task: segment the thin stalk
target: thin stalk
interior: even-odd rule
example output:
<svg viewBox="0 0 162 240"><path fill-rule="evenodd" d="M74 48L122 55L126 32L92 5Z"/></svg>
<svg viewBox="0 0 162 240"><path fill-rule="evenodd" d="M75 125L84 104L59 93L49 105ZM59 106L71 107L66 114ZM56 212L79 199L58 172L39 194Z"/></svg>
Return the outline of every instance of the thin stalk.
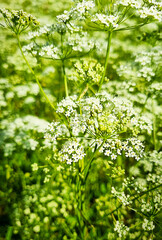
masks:
<svg viewBox="0 0 162 240"><path fill-rule="evenodd" d="M82 180L82 178L79 173L76 179L76 193L77 205L76 212L78 220L79 226L80 236L82 240L84 240L84 220L82 212L83 210L84 197L85 191L84 186Z"/></svg>
<svg viewBox="0 0 162 240"><path fill-rule="evenodd" d="M24 59L27 65L34 77L39 87L41 92L47 101L54 110L56 110L56 109L47 96L44 91L40 83L33 70L24 54L22 49L19 37L19 35L16 35L16 36L18 43L19 48Z"/></svg>
<svg viewBox="0 0 162 240"><path fill-rule="evenodd" d="M153 119L153 137L154 149L157 150L156 139L156 119L154 107L154 103L152 99L152 105Z"/></svg>
<svg viewBox="0 0 162 240"><path fill-rule="evenodd" d="M88 163L82 171L82 174L84 171L84 183L86 183L87 178L89 174L89 171L91 167L91 165L96 155L99 151L101 147L102 147L105 142L104 140L103 142L97 149L97 144L96 146L93 154L91 158ZM87 170L85 169L87 168ZM86 170L86 173L85 171Z"/></svg>
<svg viewBox="0 0 162 240"><path fill-rule="evenodd" d="M64 80L65 92L66 97L68 97L68 87L66 74L65 69L64 60L62 60L63 76Z"/></svg>
<svg viewBox="0 0 162 240"><path fill-rule="evenodd" d="M100 7L100 1L98 0L96 1L97 7Z"/></svg>
<svg viewBox="0 0 162 240"><path fill-rule="evenodd" d="M64 62L65 58L64 55L63 40L63 34L61 34L61 45L62 57L61 61L62 59L62 64L63 76L64 82L65 92L65 96L68 97L68 90L67 79L65 70L65 66Z"/></svg>
<svg viewBox="0 0 162 240"><path fill-rule="evenodd" d="M9 226L7 231L6 238L4 239L9 240L13 239L12 238L13 231L13 227L11 226Z"/></svg>
<svg viewBox="0 0 162 240"><path fill-rule="evenodd" d="M107 68L109 58L110 48L111 43L112 33L110 30L108 33L108 42L107 46L106 57L105 61L104 70L101 81L100 80L99 91L100 91L104 80Z"/></svg>
<svg viewBox="0 0 162 240"><path fill-rule="evenodd" d="M96 93L92 86L89 85L89 88L94 95Z"/></svg>
<svg viewBox="0 0 162 240"><path fill-rule="evenodd" d="M123 31L128 30L139 28L149 23L147 22L149 21L145 21L145 22L140 24L128 27L122 28L121 28L114 30L116 32L121 31L125 30Z"/></svg>
<svg viewBox="0 0 162 240"><path fill-rule="evenodd" d="M84 209L86 212L85 203L85 186L91 164L95 156L98 152L100 148L104 143L104 141L97 150L97 145L92 157L86 167L84 167L84 158L79 169L79 173L77 177L77 182L76 184L77 188L77 192L78 206L77 213L79 224L81 234L81 238L84 240L85 239L84 232L84 223L86 223L86 225L91 226L93 228L94 228L93 226L87 219L84 215L83 213ZM82 173L86 170L85 169L87 170L83 177ZM85 168L89 167L88 168L88 169Z"/></svg>
<svg viewBox="0 0 162 240"><path fill-rule="evenodd" d="M88 84L86 86L79 96L78 99L79 100L85 95L88 90L89 87Z"/></svg>
<svg viewBox="0 0 162 240"><path fill-rule="evenodd" d="M129 6L125 8L121 17L117 23L120 24L122 22L123 22L124 17L125 17L128 12L130 8L130 6Z"/></svg>

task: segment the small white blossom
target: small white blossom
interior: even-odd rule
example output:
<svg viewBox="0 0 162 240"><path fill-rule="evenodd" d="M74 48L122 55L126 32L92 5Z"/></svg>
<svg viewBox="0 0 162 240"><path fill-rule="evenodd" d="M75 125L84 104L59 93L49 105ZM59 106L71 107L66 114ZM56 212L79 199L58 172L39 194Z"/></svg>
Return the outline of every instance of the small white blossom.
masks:
<svg viewBox="0 0 162 240"><path fill-rule="evenodd" d="M38 169L39 168L37 163L35 163L31 165L32 169L32 171L37 171Z"/></svg>
<svg viewBox="0 0 162 240"><path fill-rule="evenodd" d="M116 221L114 231L116 231L118 234L120 238L124 237L128 234L129 230L129 227L125 226L122 222Z"/></svg>
<svg viewBox="0 0 162 240"><path fill-rule="evenodd" d="M51 175L46 175L44 179L44 183L46 183L50 181Z"/></svg>
<svg viewBox="0 0 162 240"><path fill-rule="evenodd" d="M155 227L154 223L152 222L154 221L149 221L149 220L145 218L142 225L142 228L147 231L152 231Z"/></svg>
<svg viewBox="0 0 162 240"><path fill-rule="evenodd" d="M118 27L118 23L117 23L119 19L119 17L117 16L111 15L107 15L98 13L90 20L93 22L97 22L101 23L106 26L110 28L113 27L111 28L116 28Z"/></svg>

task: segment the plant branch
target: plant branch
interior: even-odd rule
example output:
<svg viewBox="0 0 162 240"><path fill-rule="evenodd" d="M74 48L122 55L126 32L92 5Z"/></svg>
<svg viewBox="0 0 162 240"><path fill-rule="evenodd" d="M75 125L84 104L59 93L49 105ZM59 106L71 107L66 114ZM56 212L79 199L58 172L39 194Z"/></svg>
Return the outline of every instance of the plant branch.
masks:
<svg viewBox="0 0 162 240"><path fill-rule="evenodd" d="M107 68L109 58L110 48L111 43L112 33L110 30L108 33L108 42L107 46L106 57L105 61L104 70L100 83L99 87L99 91L100 91L104 80Z"/></svg>
<svg viewBox="0 0 162 240"><path fill-rule="evenodd" d="M82 92L81 92L78 98L79 101L84 95L85 95L88 90L89 86L88 87L88 83Z"/></svg>
<svg viewBox="0 0 162 240"><path fill-rule="evenodd" d="M54 110L56 110L56 109L47 96L42 87L32 68L29 63L23 52L20 41L18 33L16 36L18 43L19 48L24 59L27 65L34 77L39 87L41 92L47 101Z"/></svg>
<svg viewBox="0 0 162 240"><path fill-rule="evenodd" d="M65 69L64 60L62 60L63 76L64 80L65 94L67 98L68 96L68 87L66 74Z"/></svg>

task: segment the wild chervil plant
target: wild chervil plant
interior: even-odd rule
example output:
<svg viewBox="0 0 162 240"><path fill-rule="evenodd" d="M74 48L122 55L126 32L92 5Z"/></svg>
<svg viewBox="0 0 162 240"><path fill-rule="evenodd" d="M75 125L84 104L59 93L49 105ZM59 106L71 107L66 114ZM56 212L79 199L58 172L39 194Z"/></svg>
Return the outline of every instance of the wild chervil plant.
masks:
<svg viewBox="0 0 162 240"><path fill-rule="evenodd" d="M125 0L107 1L83 1L70 2L68 10L57 16L52 25L48 24L43 26L31 15L21 10L0 9L4 21L1 25L11 30L17 40L22 56L32 75L22 68L17 74L17 79L27 79L26 83L14 85L11 76L6 76L9 80L4 79L1 83L1 105L3 109L3 116L8 119L2 120L1 135L2 151L4 158L3 168L6 172L9 188L5 199L15 196L12 204L6 203L6 212L9 207L12 211L9 222L2 234L2 239L44 239L94 239L108 240L125 239L160 239L161 234L160 225L161 195L161 168L162 164L160 140L160 91L161 87L160 78L160 58L161 54L158 31L161 19L161 2L152 0L130 1ZM54 119L52 122L50 112L38 106L38 85L42 95L53 112ZM13 174L14 179L20 178L22 182L20 191L14 190L14 186L11 180ZM152 23L156 29L155 37L144 32ZM28 111L33 111L39 116L38 108L41 112L41 116L52 123L29 115ZM29 57L35 59L37 66L33 67L30 62ZM17 111L17 102L26 107ZM15 112L15 116L9 119L9 113ZM151 41L141 38L150 35ZM30 28L29 34L23 35L25 31ZM48 82L52 87L49 95ZM34 77L37 83L29 82ZM31 104L33 109L27 108ZM4 183L5 175L2 175ZM4 70L7 65L3 64ZM0 191L4 192L5 187Z"/></svg>

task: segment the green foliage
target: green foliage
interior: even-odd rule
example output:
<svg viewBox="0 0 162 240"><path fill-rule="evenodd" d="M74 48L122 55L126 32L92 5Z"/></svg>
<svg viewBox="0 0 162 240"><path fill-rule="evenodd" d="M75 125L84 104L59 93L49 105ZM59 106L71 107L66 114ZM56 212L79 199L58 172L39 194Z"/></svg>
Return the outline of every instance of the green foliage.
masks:
<svg viewBox="0 0 162 240"><path fill-rule="evenodd" d="M161 5L160 1L151 0L79 1L64 0L60 1L38 1L22 0L18 2L3 1L0 9L1 43L0 56L0 153L1 157L0 172L0 240L20 239L25 240L31 239L90 240L132 240L161 239L161 209L162 205L161 178L162 173L161 132L161 42L160 35Z"/></svg>

